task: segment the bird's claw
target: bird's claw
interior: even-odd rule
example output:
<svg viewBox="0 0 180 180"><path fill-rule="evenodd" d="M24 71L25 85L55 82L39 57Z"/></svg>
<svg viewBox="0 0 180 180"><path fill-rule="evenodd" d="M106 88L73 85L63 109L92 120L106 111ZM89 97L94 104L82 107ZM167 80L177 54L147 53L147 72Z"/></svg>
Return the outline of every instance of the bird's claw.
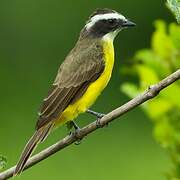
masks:
<svg viewBox="0 0 180 180"><path fill-rule="evenodd" d="M106 124L102 124L101 122L101 118L98 118L96 121L96 127L99 128L103 128L104 126L108 127L108 123Z"/></svg>
<svg viewBox="0 0 180 180"><path fill-rule="evenodd" d="M80 145L82 141L83 138L80 137L79 133L81 129L80 128L76 128L74 132L71 134L77 139L76 142L73 144L78 145Z"/></svg>
<svg viewBox="0 0 180 180"><path fill-rule="evenodd" d="M101 118L100 119L105 116L105 114L96 112L89 109L88 108L87 112L97 117L97 118Z"/></svg>

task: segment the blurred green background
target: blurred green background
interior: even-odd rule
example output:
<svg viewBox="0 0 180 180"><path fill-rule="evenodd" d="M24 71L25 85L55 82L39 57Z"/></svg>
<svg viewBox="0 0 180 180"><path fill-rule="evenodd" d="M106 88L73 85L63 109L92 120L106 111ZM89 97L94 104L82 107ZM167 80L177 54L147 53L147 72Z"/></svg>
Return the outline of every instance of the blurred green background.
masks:
<svg viewBox="0 0 180 180"><path fill-rule="evenodd" d="M79 32L90 14L97 8L102 7L106 7L114 9L128 17L132 20L137 23L137 27L133 29L125 30L117 37L115 41L116 59L115 66L111 82L92 108L101 112L107 112L120 105L126 102L129 98L120 91L120 84L126 80L126 77L121 76L121 65L128 59L139 49L149 46L150 37L153 31L153 23L156 18L164 19L168 22L175 21L162 1L153 0L149 1L141 0L132 1L128 0L110 0L72 1L23 0L1 0L0 5L0 79L1 86L0 91L1 100L0 107L0 153L7 157L8 161L7 168L16 163L23 148L28 139L33 134L39 106L55 76L59 66L69 51L74 45L78 37ZM58 153L30 169L15 179L30 180L33 178L47 180L52 179L107 180L112 179L135 180L165 180L164 172L171 167L171 163L165 152L154 140L152 136L152 127L151 123L141 109L137 108L119 119L105 128L98 131L92 134L83 140L82 144L78 146L73 145ZM40 145L36 152L54 143L61 138L67 133L65 127L62 127L50 135L46 142ZM78 123L82 126L95 119L91 115L84 114L78 117Z"/></svg>

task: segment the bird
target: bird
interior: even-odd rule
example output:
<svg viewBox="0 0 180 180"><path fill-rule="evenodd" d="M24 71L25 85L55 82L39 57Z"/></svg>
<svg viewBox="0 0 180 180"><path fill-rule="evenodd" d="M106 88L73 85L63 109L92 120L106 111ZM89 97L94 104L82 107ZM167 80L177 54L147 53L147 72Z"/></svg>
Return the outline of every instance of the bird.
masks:
<svg viewBox="0 0 180 180"><path fill-rule="evenodd" d="M93 114L99 118L103 117L104 114L93 111L89 109L107 85L111 77L114 64L114 47L113 42L118 33L123 29L135 26L135 23L131 21L121 14L114 10L106 8L99 8L92 13L86 22L80 33L78 40L74 47L69 53L59 68L57 75L48 93L47 97L43 100L38 117L34 133L26 145L15 168L14 175L20 174L23 170L29 157L30 157L33 151L39 143L43 142L52 130L66 123L78 130L79 128L73 120L81 113L87 112Z"/></svg>

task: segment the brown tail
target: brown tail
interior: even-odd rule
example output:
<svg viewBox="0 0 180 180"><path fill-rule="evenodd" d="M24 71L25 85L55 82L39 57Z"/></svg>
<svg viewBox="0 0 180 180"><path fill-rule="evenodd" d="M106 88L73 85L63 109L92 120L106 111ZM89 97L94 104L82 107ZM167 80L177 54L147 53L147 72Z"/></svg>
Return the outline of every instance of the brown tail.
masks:
<svg viewBox="0 0 180 180"><path fill-rule="evenodd" d="M27 161L38 144L39 143L41 142L46 138L50 131L51 130L52 124L50 124L36 131L28 142L25 147L17 164L16 168L14 172L14 176L17 175L19 175L23 170L25 166Z"/></svg>

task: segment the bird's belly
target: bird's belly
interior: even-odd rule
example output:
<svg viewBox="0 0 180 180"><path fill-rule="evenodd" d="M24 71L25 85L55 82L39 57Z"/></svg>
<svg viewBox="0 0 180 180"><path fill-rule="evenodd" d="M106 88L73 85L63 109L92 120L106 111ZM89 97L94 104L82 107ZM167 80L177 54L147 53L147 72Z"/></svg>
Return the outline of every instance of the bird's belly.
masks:
<svg viewBox="0 0 180 180"><path fill-rule="evenodd" d="M67 121L75 119L78 115L79 114L86 111L95 101L102 91L107 85L111 77L111 75L114 63L114 52L113 43L111 42L107 42L105 43L104 44L104 54L105 64L105 68L103 72L97 80L93 82L92 83L88 88L82 97L73 104L69 105L64 111L61 115L59 119L57 120L56 125L66 123Z"/></svg>

